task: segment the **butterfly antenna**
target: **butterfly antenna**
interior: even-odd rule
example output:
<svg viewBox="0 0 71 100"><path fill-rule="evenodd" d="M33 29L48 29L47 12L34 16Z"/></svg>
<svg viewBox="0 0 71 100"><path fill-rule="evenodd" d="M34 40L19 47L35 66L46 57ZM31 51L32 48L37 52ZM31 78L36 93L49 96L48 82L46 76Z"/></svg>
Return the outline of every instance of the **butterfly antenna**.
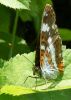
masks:
<svg viewBox="0 0 71 100"><path fill-rule="evenodd" d="M26 78L24 82L24 84L25 84L29 77L31 78L35 78L36 80L35 90L36 90L37 84L37 78L40 78L38 76L29 76L27 77ZM24 55L23 55L28 61L32 63L33 66L35 66L32 61L31 61Z"/></svg>
<svg viewBox="0 0 71 100"><path fill-rule="evenodd" d="M31 62L33 66L34 66L33 62L30 60L24 55L23 56L30 62Z"/></svg>

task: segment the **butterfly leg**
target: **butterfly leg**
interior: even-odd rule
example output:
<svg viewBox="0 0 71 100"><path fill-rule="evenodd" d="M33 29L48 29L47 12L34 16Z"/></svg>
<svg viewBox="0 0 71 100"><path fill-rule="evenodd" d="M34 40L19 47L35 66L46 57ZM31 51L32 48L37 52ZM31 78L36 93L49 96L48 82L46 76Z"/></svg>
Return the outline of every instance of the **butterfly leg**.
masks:
<svg viewBox="0 0 71 100"><path fill-rule="evenodd" d="M37 79L36 77L36 82L35 89L36 91L37 83Z"/></svg>
<svg viewBox="0 0 71 100"><path fill-rule="evenodd" d="M25 84L29 77L32 77L30 76L29 76L25 79L24 84Z"/></svg>
<svg viewBox="0 0 71 100"><path fill-rule="evenodd" d="M46 86L47 89L47 80L48 79L44 78Z"/></svg>
<svg viewBox="0 0 71 100"><path fill-rule="evenodd" d="M35 78L36 80L35 90L36 90L37 84L37 78L40 78L38 76L29 76L27 77L26 78L24 82L24 84L25 84L29 77L31 78Z"/></svg>

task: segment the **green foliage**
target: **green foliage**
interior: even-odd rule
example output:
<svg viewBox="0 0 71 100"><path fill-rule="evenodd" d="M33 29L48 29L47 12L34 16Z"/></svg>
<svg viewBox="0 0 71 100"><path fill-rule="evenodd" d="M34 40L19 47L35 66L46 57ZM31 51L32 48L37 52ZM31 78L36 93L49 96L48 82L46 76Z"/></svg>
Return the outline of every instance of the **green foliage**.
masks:
<svg viewBox="0 0 71 100"><path fill-rule="evenodd" d="M71 30L67 29L60 28L59 31L61 35L62 39L66 41L71 40Z"/></svg>
<svg viewBox="0 0 71 100"><path fill-rule="evenodd" d="M40 27L42 15L44 7L46 4L46 3L50 3L51 5L51 0L44 0L46 1L42 0L37 1L39 0L31 0L30 7L30 11L25 11L27 10L23 11L23 9L20 13L20 16L23 21L30 21L28 20L33 21L37 34L40 30Z"/></svg>
<svg viewBox="0 0 71 100"><path fill-rule="evenodd" d="M0 6L0 32L5 32L5 33L9 32L10 28L9 30L10 26L10 15L11 17L10 9L5 7L1 5Z"/></svg>
<svg viewBox="0 0 71 100"><path fill-rule="evenodd" d="M46 100L48 96L48 100L52 99L54 100L58 100L58 95L60 97L62 96L63 97L65 98L64 100L70 100L69 99L69 97L66 98L67 93L65 90L64 90L60 92L56 91L51 92L53 91L47 93L47 91L43 93L38 91L37 92L32 90L33 89L25 88L26 87L31 87L31 88L35 86L36 85L35 82L36 81L35 78L28 78L28 79L25 84L24 82L25 80L28 76L33 76L32 67L34 66L35 58L35 52L30 52L29 47L27 46L26 45L25 41L21 39L16 37L14 52L14 56L15 54L16 56L10 59L8 60L10 61L5 61L2 59L0 59L0 86L2 86L1 90L0 88L0 93L2 97L3 93L13 95L13 96L26 94L33 93L35 94L25 96L23 100L31 100L31 96L32 98L32 100L38 99L40 100L40 96L42 96L41 98L44 100L44 97ZM25 9L27 10L24 10L20 11L19 15L23 21L28 21L26 20L34 21L36 31L39 32L41 20L42 13L45 5L47 3L51 3L51 0L31 0L31 3L30 0L0 0L0 3L8 7L15 9ZM0 31L3 31L3 29L5 33L0 33L0 53L1 51L0 57L5 56L3 57L7 57L3 59L5 59L9 56L8 55L10 49L11 35L10 35L5 32L9 32L10 20L10 13L8 8L7 10L2 7L0 7L0 14L5 17L1 17L0 15L1 22L0 20ZM65 64L64 74L60 83L60 86L57 81L55 83L56 87L55 85L53 89L52 87L52 90L65 89L71 88L71 49L66 49L64 46L63 50L64 66ZM64 41L65 40L71 40L71 34L70 36L71 30L63 29L61 29L59 30ZM44 90L45 85L42 84L44 84L44 80L42 79L38 79L37 82L38 88L39 90L43 88ZM55 94L52 97L54 98L49 98L52 96L49 94ZM49 81L51 82L47 84L51 84L54 85L53 82ZM30 8L29 12L27 9L29 9L29 2L30 4ZM17 52L21 53L23 53L25 54L17 54ZM25 53L24 52L26 51L31 53ZM3 100L1 97L0 99ZM62 100L64 99L62 97ZM60 93L62 92L63 94ZM69 91L68 93L70 93ZM17 98L15 99L17 100ZM60 100L60 98L59 99Z"/></svg>
<svg viewBox="0 0 71 100"><path fill-rule="evenodd" d="M30 3L30 10L23 10L19 12L19 15L23 21L29 21L30 20L30 21L33 21L34 25L35 25L35 28L38 34L40 30L40 25L41 25L41 17L42 17L42 12L43 12L44 7L46 3L50 3L51 4L52 3L51 0L46 0L44 1L44 0L39 0L39 1L38 0L31 0L31 3L30 0L0 0L0 2L2 2L2 3L6 3L5 5L8 4L6 3L8 1L9 4L13 4L13 3L10 3L10 2L14 2L14 4L17 4L15 2L19 2L20 3L21 2L22 5L24 4L28 8ZM10 18L12 18L12 16L11 15L13 15L13 12L11 12L11 9L8 8L1 5L0 5L0 32L5 32L5 33L9 33L10 32L10 26L12 23L11 23L11 19ZM63 40L71 40L71 34L70 34L71 33L71 30L68 30L68 29L59 29L59 31ZM14 2L14 1L16 1ZM15 7L13 6L13 7ZM33 8L35 8L33 9ZM25 2L25 3L24 3Z"/></svg>
<svg viewBox="0 0 71 100"><path fill-rule="evenodd" d="M25 84L24 81L26 78L27 77L30 75L31 77L33 74L32 69L34 62L35 56L35 52L31 52L27 54L26 53L21 55L17 54L16 56L12 58L8 61L5 61L1 69L0 70L0 84L2 87L0 90L1 97L3 94L4 92L7 96L7 94L15 96L18 96L23 95L23 98L26 100L31 100L31 98L27 98L29 93L30 97L31 95L31 94L33 95L32 97L33 99L38 97L39 100L40 100L39 98L39 94L40 96L42 95L44 96L43 97L47 98L47 96L46 95L51 93L52 95L54 92L55 97L56 98L52 100L59 100L57 99L56 99L59 95L59 99L61 96L65 98L67 97L65 96L69 96L71 88L71 49L66 49L65 45L64 47L63 45L63 55L65 68L64 69L64 74L62 78L63 79L59 81L55 81L54 83L54 81L47 83L48 88L49 86L48 90L42 90L40 89L45 89L46 85L44 84L45 85L41 84L39 87L39 81L40 83L45 80L39 79L37 80L38 84L37 82L38 88L37 86L37 91L31 90L33 89L25 88L27 87L31 87L31 88L35 86L35 79L33 78L28 78L28 79ZM67 95L67 93L65 89L67 89L68 93ZM27 96L25 97L24 93L25 94L27 94ZM58 96L55 94L59 94ZM51 96L48 95L49 98ZM69 100L67 99L69 98L65 99L65 100ZM62 93L64 94L61 95L61 93ZM39 89L40 91L40 92L38 91ZM45 96L43 95L45 93ZM43 94L41 93L43 92ZM15 100L15 98L13 99ZM44 100L43 98L42 100ZM47 99L49 100L51 99ZM3 63L3 60L2 61ZM55 91L56 90L58 91ZM33 94L32 93L35 93Z"/></svg>
<svg viewBox="0 0 71 100"><path fill-rule="evenodd" d="M23 3L20 2L20 0L0 0L0 3L8 7L15 9L28 9L29 5L29 0L24 0L22 1ZM25 3L25 1L26 1L26 2Z"/></svg>
<svg viewBox="0 0 71 100"><path fill-rule="evenodd" d="M36 82L35 78L30 78L32 77L28 78L29 79L25 82L27 83L24 83L25 79L29 76L33 76L32 67L34 66L33 63L34 65L35 56L35 52L33 52L26 54L26 53L21 55L17 54L14 58L12 58L8 61L5 62L4 65L0 71L1 74L0 75L1 75L0 78L1 79L0 82L1 85L7 84L12 85L10 84L14 85L18 85L26 87L24 86L28 87L32 87L35 86L35 80ZM71 53L71 49L65 49L65 46L63 49L64 66L65 66L64 70L64 74L62 78L62 80L71 79L71 62L70 64L71 60L71 55L70 57ZM38 86L40 84L44 84L44 80L42 79L38 79ZM4 83L3 81L4 79ZM29 84L30 83L32 84Z"/></svg>
<svg viewBox="0 0 71 100"><path fill-rule="evenodd" d="M30 0L17 0L20 1L22 3L29 9L29 3L32 1Z"/></svg>
<svg viewBox="0 0 71 100"><path fill-rule="evenodd" d="M62 90L58 91L60 90L56 91L51 91L47 92L49 91L41 92L40 92L29 94L17 96L7 95L9 94L4 94L0 95L0 100L70 100L71 96L71 89L66 89L68 90Z"/></svg>
<svg viewBox="0 0 71 100"><path fill-rule="evenodd" d="M5 86L1 88L0 94L4 94L3 93L9 94L14 96L18 95L17 96L24 94L29 94L34 93L36 92L31 89L25 88L20 86L16 86L10 85L11 86L5 85Z"/></svg>
<svg viewBox="0 0 71 100"><path fill-rule="evenodd" d="M45 5L46 5L46 3L50 3L51 4L51 0L48 0L49 1L45 0L44 2L43 0L39 0L39 1L38 0L31 0L31 3L30 3L30 11L28 11L25 14L24 11L20 12L20 16L22 18L23 21L26 21L26 20L32 19L32 16L33 18L36 18L37 21L37 16L39 18L39 14L42 14ZM22 0L18 0L22 2ZM26 16L28 16L26 17ZM27 17L29 17L27 18ZM26 1L26 0L25 0Z"/></svg>
<svg viewBox="0 0 71 100"><path fill-rule="evenodd" d="M2 84L9 84L18 85L22 85L23 87L24 83L24 79L25 80L27 76L32 75L32 63L30 63L35 61L33 61L34 59L34 52L30 52L32 53L21 55L17 54L16 57L10 59L10 60L5 63L1 71L1 79L4 79L5 78L6 80L7 81ZM29 61L24 57L24 56L25 56L29 59L31 60ZM3 82L3 80L0 80L1 81ZM2 78L3 75L4 78ZM28 85L30 85L29 83Z"/></svg>
<svg viewBox="0 0 71 100"><path fill-rule="evenodd" d="M15 96L20 96L21 95L35 93L39 93L39 92L38 88L36 92L36 90L31 88L30 90L30 88L26 88L21 86L10 85L6 85L2 87L0 91L0 94L4 94L3 93ZM53 91L57 90L70 89L71 87L71 80L65 80L61 82L53 88L48 88L48 90L40 90L40 92L50 91L52 92ZM65 82L68 81L68 83ZM43 86L42 85L42 87L43 87ZM48 92L48 93L49 93L50 92Z"/></svg>
<svg viewBox="0 0 71 100"><path fill-rule="evenodd" d="M66 49L63 54L64 59L64 63L66 67L67 66L70 64L71 60L71 49Z"/></svg>
<svg viewBox="0 0 71 100"><path fill-rule="evenodd" d="M13 0L9 0L3 1L5 0L0 0L0 3L6 6L14 9L29 9L29 2L31 1L27 0L28 1L23 0L22 3L16 0L11 1ZM14 48L15 38L17 26L18 18L19 14L18 16L19 11L17 10L15 20L14 19L14 24L12 34L12 38L11 45L12 45L10 49L9 58L13 56L13 52Z"/></svg>
<svg viewBox="0 0 71 100"><path fill-rule="evenodd" d="M50 90L44 91L45 90L41 91L35 91L31 89L26 88L18 86L11 86L13 85L9 86L7 85L3 87L2 87L0 91L1 96L0 94L0 100L12 100L10 99L15 100L37 100L35 99L40 100L48 100L46 99L51 100L51 99L54 100L70 100L71 96L71 89L64 89L53 91L48 91Z"/></svg>
<svg viewBox="0 0 71 100"><path fill-rule="evenodd" d="M4 64L5 61L2 59L0 59L0 68L2 68Z"/></svg>
<svg viewBox="0 0 71 100"><path fill-rule="evenodd" d="M13 34L5 33L1 32L0 35L0 58L4 58L2 59L8 60L9 58L9 52L11 47L10 46L12 35ZM22 39L17 37L16 35L14 48L14 52L13 56L15 56L19 51L19 54L31 52L30 51L29 45L28 47L25 41L25 40Z"/></svg>

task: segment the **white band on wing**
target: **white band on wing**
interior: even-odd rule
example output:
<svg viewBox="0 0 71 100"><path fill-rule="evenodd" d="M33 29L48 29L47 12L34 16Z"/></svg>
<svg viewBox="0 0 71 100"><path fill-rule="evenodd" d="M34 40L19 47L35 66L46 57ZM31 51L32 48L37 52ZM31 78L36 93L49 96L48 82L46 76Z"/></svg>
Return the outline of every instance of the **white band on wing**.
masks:
<svg viewBox="0 0 71 100"><path fill-rule="evenodd" d="M48 24L43 23L41 29L41 31L45 32L49 32L50 28L48 25Z"/></svg>
<svg viewBox="0 0 71 100"><path fill-rule="evenodd" d="M40 49L45 51L45 47L46 46L42 45L41 44Z"/></svg>

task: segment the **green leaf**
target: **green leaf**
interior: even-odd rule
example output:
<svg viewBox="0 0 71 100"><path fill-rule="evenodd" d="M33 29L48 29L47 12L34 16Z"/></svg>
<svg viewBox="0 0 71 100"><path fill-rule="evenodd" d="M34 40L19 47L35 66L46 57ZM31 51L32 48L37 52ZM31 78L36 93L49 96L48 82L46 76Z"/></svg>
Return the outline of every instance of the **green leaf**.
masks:
<svg viewBox="0 0 71 100"><path fill-rule="evenodd" d="M0 3L8 7L15 9L28 9L27 6L29 6L29 3L26 2L22 3L17 0L0 0Z"/></svg>
<svg viewBox="0 0 71 100"><path fill-rule="evenodd" d="M63 40L66 40L64 41L69 40L67 41L71 40L71 30L62 28L60 28L59 31Z"/></svg>
<svg viewBox="0 0 71 100"><path fill-rule="evenodd" d="M29 3L32 1L28 0L17 0L20 1L22 3L29 9Z"/></svg>
<svg viewBox="0 0 71 100"><path fill-rule="evenodd" d="M10 85L11 86L6 85L5 86L1 88L0 94L4 94L3 93L15 96L20 96L18 95L26 94L35 93L35 91L31 89L20 86L16 86Z"/></svg>
<svg viewBox="0 0 71 100"><path fill-rule="evenodd" d="M10 59L9 58L9 54L11 43L12 34L3 32L0 32L0 58L2 58L6 60ZM14 55L12 56L14 56L19 52L21 54L26 52L26 53L30 52L30 49L25 40L22 39L16 36L15 41L14 51Z"/></svg>
<svg viewBox="0 0 71 100"><path fill-rule="evenodd" d="M28 78L29 74L30 76L34 73L32 73L32 68L33 66L31 62L34 62L34 52L32 52L28 54L25 53L23 56L23 54L21 55L17 54L14 58L12 58L4 64L4 66L1 71L1 76L4 77L0 79L4 79L5 77L6 82L3 83L3 81L4 80L0 80L0 84L1 82L2 81L2 84L8 84L19 85L26 86L26 84L24 84L24 82L27 76ZM32 81L31 88L34 83L35 85L35 79L29 78L28 82L27 80L27 86L30 87L30 84L28 83L29 79L31 81ZM29 59L24 58L26 57ZM30 61L27 60L30 59ZM12 74L11 72L12 70Z"/></svg>
<svg viewBox="0 0 71 100"><path fill-rule="evenodd" d="M28 92L25 96L24 93L21 95L17 95L13 96L15 95L8 93L10 94L5 94L5 93L1 95L0 96L0 100L70 100L71 98L71 89L63 89L63 90L49 91L41 91L43 92L39 91L36 91L36 93L32 92L34 93L28 94ZM13 87L12 86L12 88L13 88ZM11 91L11 90L10 89L10 91ZM19 92L19 91L18 90L18 92Z"/></svg>
<svg viewBox="0 0 71 100"><path fill-rule="evenodd" d="M40 90L42 88L44 89L44 87L46 87L46 86L39 86L39 87L38 86L36 90L35 89L32 89L32 88L30 89L30 88L26 88L21 86L14 86L14 85L6 85L1 88L1 90L0 90L0 94L4 94L4 93L7 95L8 94L8 95L12 95L12 96L20 96L20 95L25 95L25 94L28 94L31 95L32 93L37 93L38 94L39 92L41 93L41 92L48 92L49 93L49 92L55 92L55 90L58 90L59 91L59 90L61 91L66 89L70 89L71 88L71 80L64 80L59 83L54 88L49 88L45 90ZM52 85L51 84L49 85L49 83L48 83L47 87ZM36 90L37 90L37 91ZM40 91L39 90L40 90ZM35 98L36 98L36 97Z"/></svg>
<svg viewBox="0 0 71 100"><path fill-rule="evenodd" d="M22 10L20 13L20 16L23 21L30 21L28 20L33 21L35 29L37 33L40 31L41 20L43 11L44 9L44 5L45 7L46 3L50 3L51 5L51 0L31 0L30 7L30 11L29 11L24 10L26 11ZM22 1L23 0L21 0L21 1ZM26 1L27 1L28 0L26 0Z"/></svg>
<svg viewBox="0 0 71 100"><path fill-rule="evenodd" d="M9 61L5 62L3 67L0 72L1 72L0 77L1 81L0 79L0 85L2 80L2 85L3 84L7 84L18 85L26 87L34 87L36 85L35 83L36 79L34 78L29 77L25 83L24 84L25 79L29 76L33 76L33 74L32 67L34 66L35 58L35 52L31 52L29 53L25 54L27 53L21 54L23 55L17 54L13 59L12 57ZM71 49L65 49L64 47L63 51L64 65L65 66L64 69L64 74L62 78L62 80L64 80L71 79ZM37 85L41 85L42 87L42 84L46 84L45 83L44 79L40 78L37 80L37 84ZM1 79L6 79L4 80L6 82L3 82L3 80ZM29 84L30 83L32 84Z"/></svg>
<svg viewBox="0 0 71 100"><path fill-rule="evenodd" d="M2 68L4 64L4 60L2 59L0 59L0 68Z"/></svg>

